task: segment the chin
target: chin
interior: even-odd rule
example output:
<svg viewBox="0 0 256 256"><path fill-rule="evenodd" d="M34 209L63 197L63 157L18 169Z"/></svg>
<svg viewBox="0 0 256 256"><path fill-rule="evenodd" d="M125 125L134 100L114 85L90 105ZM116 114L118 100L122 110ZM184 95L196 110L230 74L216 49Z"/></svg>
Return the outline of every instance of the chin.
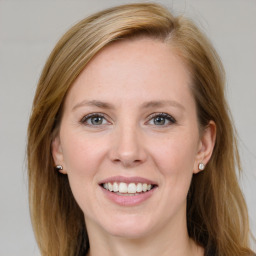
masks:
<svg viewBox="0 0 256 256"><path fill-rule="evenodd" d="M136 239L141 238L147 236L152 229L152 222L147 220L144 216L135 216L137 217L131 216L126 216L122 218L121 219L120 216L114 219L106 225L102 225L106 231L108 233L112 235L113 236L121 237L131 239Z"/></svg>
<svg viewBox="0 0 256 256"><path fill-rule="evenodd" d="M149 234L149 230L148 232L147 229L143 229L135 227L130 226L125 228L120 227L116 229L107 230L108 233L113 236L122 238L131 239L139 239L145 237Z"/></svg>

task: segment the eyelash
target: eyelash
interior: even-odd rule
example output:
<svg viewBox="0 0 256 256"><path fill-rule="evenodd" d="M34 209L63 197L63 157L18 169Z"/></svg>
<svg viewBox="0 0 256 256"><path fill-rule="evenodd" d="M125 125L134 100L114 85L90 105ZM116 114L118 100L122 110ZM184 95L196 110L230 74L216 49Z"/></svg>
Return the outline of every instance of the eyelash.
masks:
<svg viewBox="0 0 256 256"><path fill-rule="evenodd" d="M93 113L89 114L83 117L80 122L85 125L92 126L99 126L103 124L96 125L92 124L93 123L89 124L87 123L88 121L89 120L93 118L102 118L106 120L107 120L105 115L101 113Z"/></svg>
<svg viewBox="0 0 256 256"><path fill-rule="evenodd" d="M106 115L101 113L92 113L83 117L80 122L81 123L88 126L97 126L106 125L104 124L92 124L92 117L93 118L101 118L105 119L105 121L109 123L106 118ZM160 117L165 119L165 122L167 119L169 123L168 124L158 125L154 123L154 124L151 125L161 126L165 127L172 124L175 124L176 122L175 118L174 118L170 115L166 113L152 113L148 118L147 124L148 123L155 118ZM88 125L88 120L90 120L91 118L91 123L89 124Z"/></svg>
<svg viewBox="0 0 256 256"><path fill-rule="evenodd" d="M176 122L175 118L174 118L170 115L166 113L154 113L150 115L148 119L149 120L148 122L158 117L163 118L166 120L168 120L169 123L167 124L162 125L158 125L154 124L154 125L159 126L165 126L163 127L173 124L177 123Z"/></svg>

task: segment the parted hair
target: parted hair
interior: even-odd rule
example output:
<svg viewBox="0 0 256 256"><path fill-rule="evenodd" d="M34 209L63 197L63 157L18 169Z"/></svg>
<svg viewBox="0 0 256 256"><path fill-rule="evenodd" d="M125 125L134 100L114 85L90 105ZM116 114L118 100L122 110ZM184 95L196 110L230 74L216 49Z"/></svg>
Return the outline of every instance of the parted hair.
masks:
<svg viewBox="0 0 256 256"><path fill-rule="evenodd" d="M169 44L185 63L190 71L192 79L190 87L196 102L199 129L205 129L212 119L216 125L216 141L212 156L204 171L193 176L187 199L187 220L188 234L197 243L203 246L206 252L213 251L218 255L225 256L240 256L252 253L249 248L249 232L248 215L245 201L238 184L237 174L241 169L235 133L227 104L225 98L225 74L221 61L213 47L207 38L192 21L182 16L174 16L163 6L152 3L139 3L115 7L97 13L81 21L66 32L54 48L45 65L38 83L28 128L27 154L29 186L29 198L32 223L37 242L42 255L58 256L83 255L88 250L89 245L83 213L77 204L72 194L67 177L55 170L51 150L51 144L58 131L61 119L63 103L70 88L80 73L97 53L106 46L118 40L134 40L138 37L149 37Z"/></svg>

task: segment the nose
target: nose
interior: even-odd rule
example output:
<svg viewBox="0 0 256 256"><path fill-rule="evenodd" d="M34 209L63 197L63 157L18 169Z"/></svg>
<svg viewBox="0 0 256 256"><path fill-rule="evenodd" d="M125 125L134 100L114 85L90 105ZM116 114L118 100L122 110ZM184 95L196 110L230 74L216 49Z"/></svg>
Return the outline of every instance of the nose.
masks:
<svg viewBox="0 0 256 256"><path fill-rule="evenodd" d="M143 135L139 128L134 125L127 126L117 127L116 128L112 135L113 135L111 143L110 158L112 162L121 164L125 167L133 167L145 162L147 158L147 154L145 149Z"/></svg>

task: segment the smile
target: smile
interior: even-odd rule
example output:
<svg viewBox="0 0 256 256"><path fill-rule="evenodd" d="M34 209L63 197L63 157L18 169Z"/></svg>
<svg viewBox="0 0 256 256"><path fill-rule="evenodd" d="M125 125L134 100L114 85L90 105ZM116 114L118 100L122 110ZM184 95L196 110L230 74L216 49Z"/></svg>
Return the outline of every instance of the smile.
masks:
<svg viewBox="0 0 256 256"><path fill-rule="evenodd" d="M122 206L134 206L139 205L151 198L153 194L157 191L158 186L157 182L141 177L131 177L117 176L113 176L99 182L99 186L101 187L102 191L105 196L109 201Z"/></svg>
<svg viewBox="0 0 256 256"><path fill-rule="evenodd" d="M107 183L103 183L102 186L105 189L111 192L113 192L120 195L137 195L141 193L145 193L145 192L149 191L154 188L154 185L145 183L134 183L116 182L112 182L114 183L109 182Z"/></svg>

